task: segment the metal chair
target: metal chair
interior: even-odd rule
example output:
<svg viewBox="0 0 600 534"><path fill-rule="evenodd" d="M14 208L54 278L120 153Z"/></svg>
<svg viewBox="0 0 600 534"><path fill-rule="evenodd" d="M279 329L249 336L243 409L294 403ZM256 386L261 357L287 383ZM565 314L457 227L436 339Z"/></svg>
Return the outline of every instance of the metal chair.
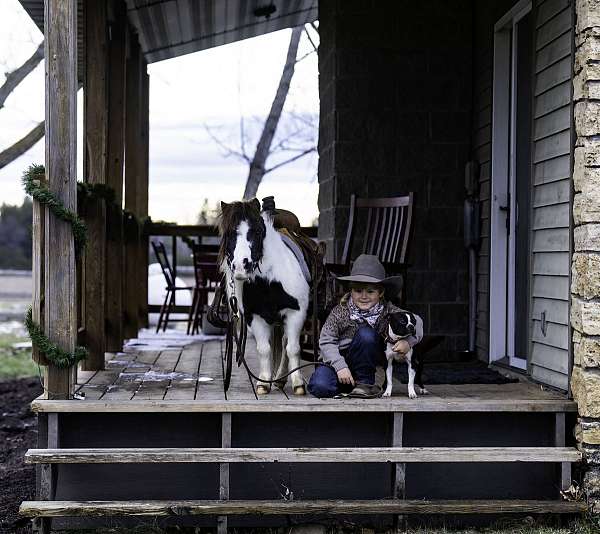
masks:
<svg viewBox="0 0 600 534"><path fill-rule="evenodd" d="M219 283L219 273L217 261L218 252L214 251L210 251L207 247L197 243L191 243L193 262L195 281L195 286L193 289L192 304L189 315L187 333L193 335L199 333L203 315L205 309L208 304L208 295L210 291L215 289L215 284Z"/></svg>
<svg viewBox="0 0 600 534"><path fill-rule="evenodd" d="M160 241L152 240L151 244L158 262L160 266L166 282L166 293L164 301L161 307L156 330L157 334L162 326L164 332L169 321L169 317L175 306L175 297L176 291L187 290L192 292L195 288L187 286L176 286L176 279L172 268L168 258L164 244ZM189 319L171 319L171 321L176 322L189 321Z"/></svg>

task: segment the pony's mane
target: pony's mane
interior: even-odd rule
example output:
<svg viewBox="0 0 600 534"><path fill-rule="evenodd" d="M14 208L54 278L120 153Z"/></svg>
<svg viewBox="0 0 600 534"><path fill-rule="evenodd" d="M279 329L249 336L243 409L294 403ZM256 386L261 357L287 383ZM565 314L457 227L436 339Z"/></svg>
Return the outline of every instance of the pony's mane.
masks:
<svg viewBox="0 0 600 534"><path fill-rule="evenodd" d="M255 199L248 201L235 201L228 204L222 203L222 209L217 219L217 223L221 240L219 249L218 260L220 265L225 260L226 256L227 242L226 235L232 232L236 232L241 221L246 220L262 220L260 209L260 203Z"/></svg>

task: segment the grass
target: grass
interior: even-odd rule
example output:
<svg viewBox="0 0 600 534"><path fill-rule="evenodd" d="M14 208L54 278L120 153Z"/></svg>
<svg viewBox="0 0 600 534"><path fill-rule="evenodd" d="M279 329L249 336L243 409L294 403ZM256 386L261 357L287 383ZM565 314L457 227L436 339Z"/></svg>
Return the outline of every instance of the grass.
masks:
<svg viewBox="0 0 600 534"><path fill-rule="evenodd" d="M377 530L347 526L328 526L323 534L600 534L600 518L582 517L571 521L562 526L555 526L560 524L560 518L552 515L550 519L544 518L535 519L528 517L506 521L487 527L460 529L445 527L425 528L427 527L394 531ZM101 528L93 530L69 530L68 534L207 534L215 531L209 528L180 527L160 528L150 523L136 528ZM294 534L294 529L290 527L282 527L280 528L233 528L228 531L234 534ZM68 531L59 531L64 534Z"/></svg>
<svg viewBox="0 0 600 534"><path fill-rule="evenodd" d="M12 343L27 341L27 338L12 334L0 334L0 379L7 379L34 376L38 375L38 368L31 358L31 349L13 349Z"/></svg>

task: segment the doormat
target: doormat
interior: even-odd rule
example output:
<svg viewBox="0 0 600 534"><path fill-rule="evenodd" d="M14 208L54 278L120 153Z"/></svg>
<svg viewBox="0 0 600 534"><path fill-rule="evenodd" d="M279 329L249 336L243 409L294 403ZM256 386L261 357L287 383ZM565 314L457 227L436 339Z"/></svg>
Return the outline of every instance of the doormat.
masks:
<svg viewBox="0 0 600 534"><path fill-rule="evenodd" d="M426 387L428 385L445 384L457 385L466 384L506 384L520 382L515 378L510 378L503 375L494 369L490 369L487 365L479 361L444 363L434 362L428 364L426 358L423 370L423 383ZM394 362L393 376L403 383L408 383L407 370L407 365L402 362Z"/></svg>

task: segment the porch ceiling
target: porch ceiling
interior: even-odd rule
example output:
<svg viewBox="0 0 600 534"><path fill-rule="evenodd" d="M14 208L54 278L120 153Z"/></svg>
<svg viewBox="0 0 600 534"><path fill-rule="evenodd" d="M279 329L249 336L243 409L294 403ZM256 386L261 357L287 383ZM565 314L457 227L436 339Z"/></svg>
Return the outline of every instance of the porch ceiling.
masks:
<svg viewBox="0 0 600 534"><path fill-rule="evenodd" d="M138 32L142 50L148 63L164 60L279 30L304 24L316 20L318 15L318 0L126 0L129 20ZM42 32L44 24L44 0L20 0L21 4ZM79 34L78 43L80 52L83 49L81 35L82 18L78 17ZM269 6L276 8L268 18L259 12ZM79 0L79 13L81 13L81 0Z"/></svg>

